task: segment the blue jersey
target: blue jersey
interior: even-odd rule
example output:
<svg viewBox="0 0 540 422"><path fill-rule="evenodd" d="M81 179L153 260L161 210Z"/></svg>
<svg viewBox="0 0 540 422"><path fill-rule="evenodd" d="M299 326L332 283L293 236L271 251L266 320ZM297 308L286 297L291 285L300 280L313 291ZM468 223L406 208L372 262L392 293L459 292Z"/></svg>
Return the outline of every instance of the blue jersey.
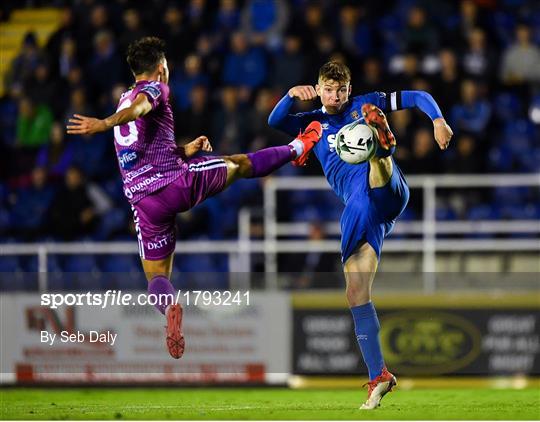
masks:
<svg viewBox="0 0 540 422"><path fill-rule="evenodd" d="M402 91L389 94L378 92L352 97L339 114L329 115L324 108L304 113L287 114L294 100L287 95L276 106L269 117L268 124L291 135L295 136L311 122L315 120L321 123L323 131L322 139L314 146L314 151L321 164L326 177L332 188L344 203L345 207L341 219L341 247L343 263L349 258L363 241L368 242L373 248L377 256L380 257L383 240L392 230L396 220L407 204L409 197L409 192L405 179L398 166L394 163L393 171L389 182L384 187L370 189L369 184L369 163L351 165L341 160L335 152L335 140L337 132L345 125L355 121L362 121L361 108L364 103L372 103L387 112L404 108L418 107L433 119L443 116L431 95L421 91Z"/></svg>
<svg viewBox="0 0 540 422"><path fill-rule="evenodd" d="M343 202L346 203L351 194L360 187L367 178L369 167L367 162L355 165L347 163L339 158L335 151L335 142L338 131L344 126L357 120L364 121L361 111L362 104L371 103L384 110L385 106L385 94L376 92L371 94L357 96L352 98L344 108L341 113L334 115L329 114L324 111L324 107L315 111L299 114L306 124L313 120L317 120L321 123L323 130L323 135L321 140L315 147L313 151L320 162L325 175L329 183L334 191Z"/></svg>
<svg viewBox="0 0 540 422"><path fill-rule="evenodd" d="M363 121L361 110L363 104L370 103L375 105L385 112L397 110L404 108L418 107L432 118L442 117L440 110L435 102L429 94L421 91L401 91L388 94L381 92L375 92L352 97L339 114L327 114L324 107L313 111L294 114L287 114L294 101L287 95L281 100L271 113L268 121L270 125L291 135L295 136L311 122L315 120L321 123L323 131L323 137L313 149L322 166L325 176L334 191L345 204L352 193L356 191L367 179L369 166L367 162L355 165L349 164L340 159L335 152L335 140L337 132L345 125L358 120Z"/></svg>

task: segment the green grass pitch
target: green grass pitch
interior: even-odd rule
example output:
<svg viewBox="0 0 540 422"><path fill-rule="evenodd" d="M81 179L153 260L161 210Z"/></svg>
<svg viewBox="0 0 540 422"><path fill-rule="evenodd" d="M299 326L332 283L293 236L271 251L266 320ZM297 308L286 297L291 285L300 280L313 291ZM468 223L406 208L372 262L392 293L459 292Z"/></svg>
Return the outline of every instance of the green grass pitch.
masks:
<svg viewBox="0 0 540 422"><path fill-rule="evenodd" d="M393 420L421 419L524 419L533 420L540 419L540 393L539 389L510 390L466 389L424 389L395 391L385 397L380 408L373 411L361 411L357 408L365 398L365 390L336 389L293 390L284 388L222 388L170 388L66 388L62 389L26 388L0 388L1 419L200 419L233 419L243 420L258 419L271 420L290 419L317 420L340 419L344 420L375 419Z"/></svg>

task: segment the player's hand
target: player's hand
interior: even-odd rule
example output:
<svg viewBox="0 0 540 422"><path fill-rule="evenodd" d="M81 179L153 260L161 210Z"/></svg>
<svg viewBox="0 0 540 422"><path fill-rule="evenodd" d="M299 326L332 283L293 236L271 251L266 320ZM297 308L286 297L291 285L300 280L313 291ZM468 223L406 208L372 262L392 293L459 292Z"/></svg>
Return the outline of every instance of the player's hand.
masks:
<svg viewBox="0 0 540 422"><path fill-rule="evenodd" d="M292 98L296 98L303 101L307 101L312 100L317 98L317 93L314 87L310 85L305 85L301 86L297 86L293 87L289 90L288 95Z"/></svg>
<svg viewBox="0 0 540 422"><path fill-rule="evenodd" d="M453 137L453 132L449 125L446 122L444 118L438 118L433 121L434 127L434 135L435 139L439 146L442 151L448 148L452 135Z"/></svg>
<svg viewBox="0 0 540 422"><path fill-rule="evenodd" d="M206 136L200 136L191 142L185 145L185 154L188 158L200 151L208 152L212 152L213 150L212 146L211 146L210 142Z"/></svg>
<svg viewBox="0 0 540 422"><path fill-rule="evenodd" d="M68 134L81 135L87 135L96 133L104 131L108 129L104 121L102 120L77 114L74 114L73 118L69 118L69 123L66 128Z"/></svg>

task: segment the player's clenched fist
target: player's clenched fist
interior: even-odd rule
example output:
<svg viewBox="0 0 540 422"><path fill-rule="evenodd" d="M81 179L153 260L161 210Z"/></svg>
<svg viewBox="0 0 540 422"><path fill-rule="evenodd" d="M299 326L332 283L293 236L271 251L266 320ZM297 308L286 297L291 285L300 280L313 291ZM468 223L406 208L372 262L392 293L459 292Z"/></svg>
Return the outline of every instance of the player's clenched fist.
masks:
<svg viewBox="0 0 540 422"><path fill-rule="evenodd" d="M446 122L444 118L438 118L433 121L434 127L434 136L436 141L441 149L444 150L448 148L452 135L453 137L453 132L449 125Z"/></svg>
<svg viewBox="0 0 540 422"><path fill-rule="evenodd" d="M317 93L314 87L310 85L304 85L302 86L297 86L293 87L289 90L288 95L292 98L296 98L303 101L308 101L317 98Z"/></svg>
<svg viewBox="0 0 540 422"><path fill-rule="evenodd" d="M188 158L200 151L211 152L213 149L210 142L206 136L200 136L191 142L185 145L185 153Z"/></svg>

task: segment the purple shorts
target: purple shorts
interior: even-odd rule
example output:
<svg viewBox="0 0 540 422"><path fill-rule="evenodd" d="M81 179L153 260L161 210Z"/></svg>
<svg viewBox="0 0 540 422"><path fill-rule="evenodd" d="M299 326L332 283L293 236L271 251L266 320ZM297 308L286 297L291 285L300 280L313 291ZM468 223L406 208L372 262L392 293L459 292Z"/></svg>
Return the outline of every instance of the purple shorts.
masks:
<svg viewBox="0 0 540 422"><path fill-rule="evenodd" d="M145 197L132 206L139 247L139 253L142 259L149 260L159 260L167 257L174 252L176 237L176 227L175 222L176 214L190 209L207 198L220 192L224 189L227 177L227 164L222 158L204 157L186 161L188 168L186 172L171 183L163 188Z"/></svg>

